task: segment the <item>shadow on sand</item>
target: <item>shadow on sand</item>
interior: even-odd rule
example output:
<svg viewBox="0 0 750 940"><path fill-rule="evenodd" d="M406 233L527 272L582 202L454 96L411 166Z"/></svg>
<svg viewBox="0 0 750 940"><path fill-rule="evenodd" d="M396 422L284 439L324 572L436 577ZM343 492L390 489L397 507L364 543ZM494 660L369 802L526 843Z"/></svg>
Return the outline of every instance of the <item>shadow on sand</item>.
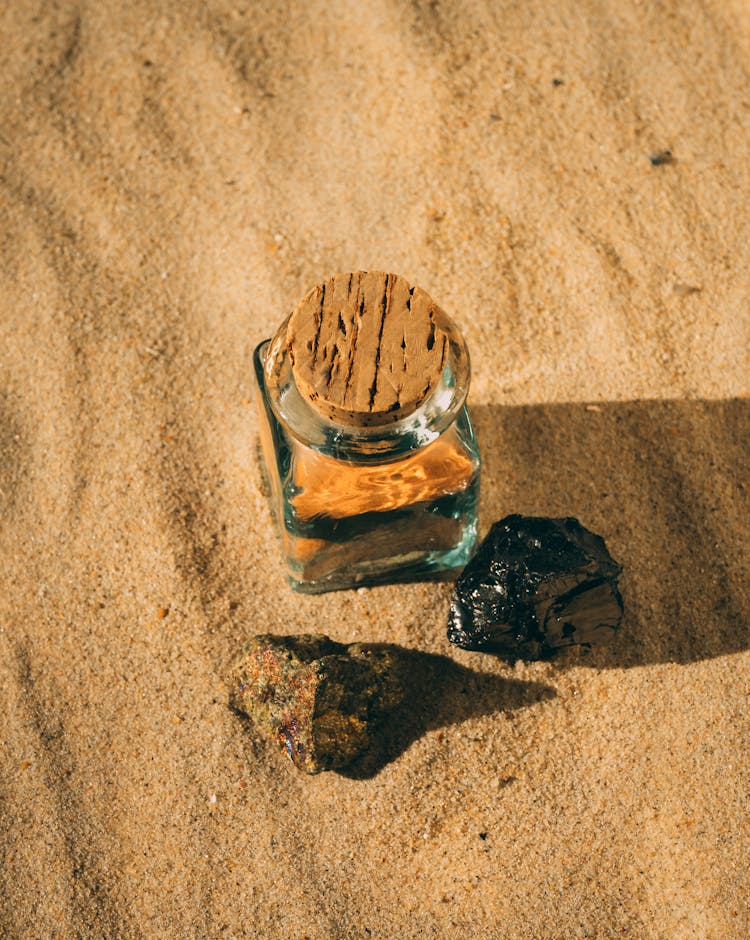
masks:
<svg viewBox="0 0 750 940"><path fill-rule="evenodd" d="M394 664L394 675L404 692L403 701L380 721L374 744L362 758L339 773L349 778L362 779L373 777L387 764L394 760L427 731L459 723L469 718L502 711L507 713L553 697L556 690L542 683L517 680L474 671L461 666L448 657L411 650L388 644L377 646L388 651Z"/></svg>
<svg viewBox="0 0 750 940"><path fill-rule="evenodd" d="M572 652L552 661L561 666L586 664L598 667L623 667L663 662L686 663L746 650L750 642L750 399L732 399L716 401L644 401L617 403L473 407L472 414L484 459L480 516L482 535L492 522L510 513L575 517L605 538L609 550L625 571L621 580L626 615L613 643L584 655Z"/></svg>

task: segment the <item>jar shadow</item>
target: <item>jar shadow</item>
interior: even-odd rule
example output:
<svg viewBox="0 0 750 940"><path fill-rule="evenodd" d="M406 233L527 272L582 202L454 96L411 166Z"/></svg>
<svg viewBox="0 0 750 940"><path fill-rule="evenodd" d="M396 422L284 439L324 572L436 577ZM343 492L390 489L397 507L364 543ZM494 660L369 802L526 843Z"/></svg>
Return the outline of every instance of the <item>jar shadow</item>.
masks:
<svg viewBox="0 0 750 940"><path fill-rule="evenodd" d="M688 663L750 649L750 479L750 401L744 398L712 401L645 401L517 406L481 405L471 408L483 460L480 539L492 523L510 513L546 516L576 516L584 525L603 536L613 557L624 567L620 584L626 609L623 622L611 644L588 651L576 650L551 660L561 668L585 664L596 667L626 667L665 662Z"/></svg>

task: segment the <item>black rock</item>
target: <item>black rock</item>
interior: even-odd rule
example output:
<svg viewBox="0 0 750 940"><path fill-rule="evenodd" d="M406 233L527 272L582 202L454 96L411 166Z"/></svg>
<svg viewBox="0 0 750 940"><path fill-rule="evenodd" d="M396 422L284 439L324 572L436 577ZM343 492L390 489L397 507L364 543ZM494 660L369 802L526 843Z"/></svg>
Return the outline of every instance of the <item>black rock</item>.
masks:
<svg viewBox="0 0 750 940"><path fill-rule="evenodd" d="M575 518L556 519L511 515L495 523L454 585L449 616L448 640L465 649L486 651L513 658L534 659L545 658L561 648L577 645L586 647L610 639L620 622L624 606L616 583L622 569L611 557L602 538L588 530Z"/></svg>

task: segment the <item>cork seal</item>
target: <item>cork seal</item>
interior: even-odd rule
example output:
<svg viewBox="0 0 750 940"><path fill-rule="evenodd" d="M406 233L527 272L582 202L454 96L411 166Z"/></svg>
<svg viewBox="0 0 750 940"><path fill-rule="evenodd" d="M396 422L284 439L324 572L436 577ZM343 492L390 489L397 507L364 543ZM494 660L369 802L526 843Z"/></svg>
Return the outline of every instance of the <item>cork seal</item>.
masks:
<svg viewBox="0 0 750 940"><path fill-rule="evenodd" d="M286 343L295 383L301 395L320 413L334 421L361 427L381 425L396 421L415 411L427 398L439 382L447 361L451 334L456 331L448 317L422 289L412 286L401 276L378 271L358 272L334 275L308 292L289 318L286 330Z"/></svg>

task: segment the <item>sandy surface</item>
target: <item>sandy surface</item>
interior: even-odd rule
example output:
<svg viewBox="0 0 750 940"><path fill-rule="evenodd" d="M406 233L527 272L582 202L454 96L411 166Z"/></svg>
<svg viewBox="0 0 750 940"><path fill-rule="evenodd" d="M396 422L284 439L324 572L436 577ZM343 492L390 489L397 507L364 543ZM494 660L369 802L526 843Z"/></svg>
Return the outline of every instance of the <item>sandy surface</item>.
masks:
<svg viewBox="0 0 750 940"><path fill-rule="evenodd" d="M0 932L10 938L642 938L748 938L750 667L750 312L750 14L743 0L459 2L229 3L5 0L0 16ZM256 465L250 353L312 285L334 272L369 267L397 271L428 290L462 325L474 357L472 406L485 462L481 529L510 511L576 515L603 535L623 566L627 617L616 643L584 660L515 666L450 648L444 636L449 586L421 584L300 599L287 588ZM301 776L227 708L226 669L245 637L259 631L295 632L313 627L339 640L389 641L417 651L411 711L389 729L389 759L372 774ZM674 160L655 167L648 157L666 149Z"/></svg>

